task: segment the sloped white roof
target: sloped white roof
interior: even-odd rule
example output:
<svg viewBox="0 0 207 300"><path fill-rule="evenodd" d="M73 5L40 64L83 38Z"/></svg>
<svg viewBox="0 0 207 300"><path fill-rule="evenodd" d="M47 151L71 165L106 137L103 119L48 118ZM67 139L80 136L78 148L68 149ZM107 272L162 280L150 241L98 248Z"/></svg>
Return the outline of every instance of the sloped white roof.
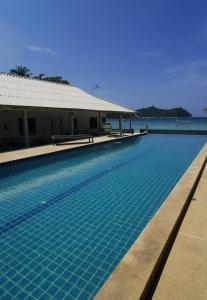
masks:
<svg viewBox="0 0 207 300"><path fill-rule="evenodd" d="M52 83L44 81L26 78L0 73L0 105L19 106L49 108L74 109L89 110L112 112L119 112L134 113L134 111L132 110L105 100L98 98L89 94L74 86Z"/></svg>

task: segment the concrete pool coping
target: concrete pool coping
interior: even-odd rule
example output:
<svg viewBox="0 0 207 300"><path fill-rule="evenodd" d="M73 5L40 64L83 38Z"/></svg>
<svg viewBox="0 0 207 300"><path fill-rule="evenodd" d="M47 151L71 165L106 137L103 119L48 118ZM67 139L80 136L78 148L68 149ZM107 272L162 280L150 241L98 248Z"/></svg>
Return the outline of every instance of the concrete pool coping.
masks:
<svg viewBox="0 0 207 300"><path fill-rule="evenodd" d="M177 233L187 210L206 164L207 160L207 144L205 144L179 181L173 189L160 208L126 254L95 297L96 300L109 300L117 299L121 300L134 299L150 299L152 296L174 241Z"/></svg>
<svg viewBox="0 0 207 300"><path fill-rule="evenodd" d="M203 172L191 201L184 219L182 223L163 271L153 296L153 300L167 299L170 300L187 300L191 299L202 300L207 299L207 217L207 163Z"/></svg>
<svg viewBox="0 0 207 300"><path fill-rule="evenodd" d="M51 154L58 153L65 151L73 150L77 149L90 147L96 145L106 143L134 138L147 134L144 132L142 133L135 133L132 135L130 134L122 136L102 136L94 137L94 141L93 143L89 143L84 140L80 140L73 142L60 144L55 146L51 145L47 145L35 147L28 148L0 153L0 165L16 161L18 161L30 158L47 155Z"/></svg>

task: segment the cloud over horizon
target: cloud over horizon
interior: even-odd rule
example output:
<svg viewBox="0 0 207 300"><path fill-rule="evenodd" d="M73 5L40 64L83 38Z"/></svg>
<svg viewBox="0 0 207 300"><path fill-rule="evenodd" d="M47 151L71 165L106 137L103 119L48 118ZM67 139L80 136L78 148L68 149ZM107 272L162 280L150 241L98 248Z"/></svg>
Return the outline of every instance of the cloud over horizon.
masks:
<svg viewBox="0 0 207 300"><path fill-rule="evenodd" d="M167 68L164 71L165 74L171 75L175 77L177 81L177 83L185 84L198 85L207 85L207 59L198 59L200 60L196 60L180 65Z"/></svg>
<svg viewBox="0 0 207 300"><path fill-rule="evenodd" d="M48 47L43 47L31 45L26 47L28 48L27 49L34 52L41 52L46 53L52 55L56 55L57 53L57 52Z"/></svg>
<svg viewBox="0 0 207 300"><path fill-rule="evenodd" d="M139 51L138 53L139 55L149 57L156 58L161 56L161 52L159 51Z"/></svg>

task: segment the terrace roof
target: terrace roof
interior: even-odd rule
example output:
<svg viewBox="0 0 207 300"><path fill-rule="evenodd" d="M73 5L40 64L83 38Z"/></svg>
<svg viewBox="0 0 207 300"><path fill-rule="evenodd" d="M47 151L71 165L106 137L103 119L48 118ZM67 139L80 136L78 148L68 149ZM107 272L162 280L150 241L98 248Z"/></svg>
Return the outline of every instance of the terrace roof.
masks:
<svg viewBox="0 0 207 300"><path fill-rule="evenodd" d="M99 98L89 94L78 88L74 86L48 82L46 81L21 77L3 73L0 73L0 106L30 107L41 108L66 109L77 110L87 110L109 112L124 113L131 114L135 114L135 111L131 109L125 107Z"/></svg>

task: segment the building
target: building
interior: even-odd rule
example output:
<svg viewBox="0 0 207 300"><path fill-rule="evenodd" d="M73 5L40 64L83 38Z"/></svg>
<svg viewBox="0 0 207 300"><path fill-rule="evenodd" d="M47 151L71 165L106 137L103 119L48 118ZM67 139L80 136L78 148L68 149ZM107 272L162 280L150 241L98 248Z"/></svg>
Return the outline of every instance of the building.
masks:
<svg viewBox="0 0 207 300"><path fill-rule="evenodd" d="M74 134L89 130L100 132L106 119L107 115L114 115L119 118L134 117L135 111L88 94L75 86L53 83L41 80L27 78L1 73L0 74L0 149L5 150L17 148L26 147L50 143L52 134Z"/></svg>

